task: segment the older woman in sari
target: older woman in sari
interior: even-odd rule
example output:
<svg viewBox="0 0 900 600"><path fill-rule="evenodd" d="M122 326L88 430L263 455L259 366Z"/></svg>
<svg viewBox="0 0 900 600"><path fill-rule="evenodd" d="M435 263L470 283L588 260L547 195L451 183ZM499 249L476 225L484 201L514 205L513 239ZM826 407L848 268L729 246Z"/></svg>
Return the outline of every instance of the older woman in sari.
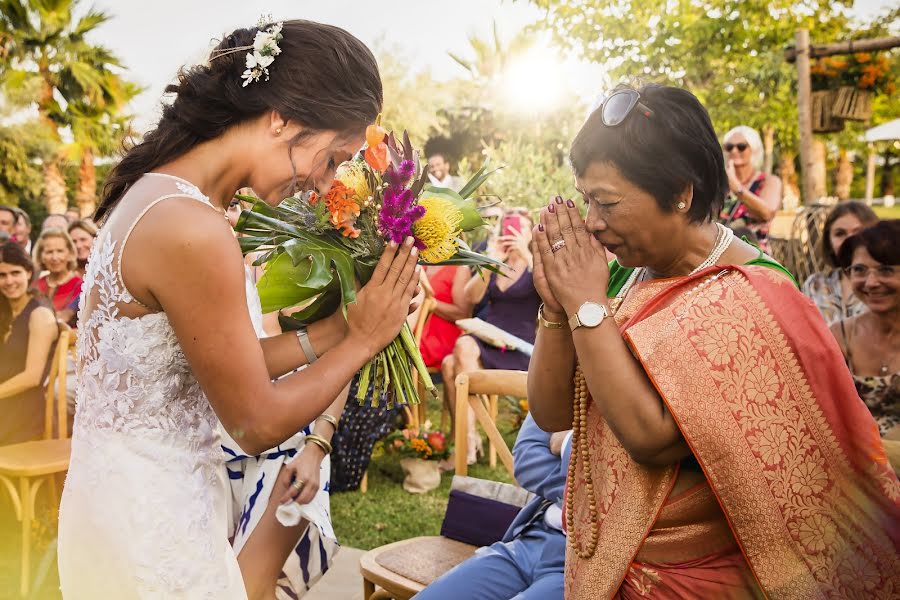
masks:
<svg viewBox="0 0 900 600"><path fill-rule="evenodd" d="M570 150L578 188L588 208L585 221L573 201L556 198L543 211L535 232L535 284L542 297L541 324L529 372L529 403L537 424L548 432L574 427L565 514L569 541L566 566L566 598L888 598L900 595L900 485L890 469L874 421L858 398L838 347L818 313L780 265L714 223L728 184L709 115L693 95L677 88L650 86L617 90L588 118ZM608 266L605 248L617 256Z"/></svg>

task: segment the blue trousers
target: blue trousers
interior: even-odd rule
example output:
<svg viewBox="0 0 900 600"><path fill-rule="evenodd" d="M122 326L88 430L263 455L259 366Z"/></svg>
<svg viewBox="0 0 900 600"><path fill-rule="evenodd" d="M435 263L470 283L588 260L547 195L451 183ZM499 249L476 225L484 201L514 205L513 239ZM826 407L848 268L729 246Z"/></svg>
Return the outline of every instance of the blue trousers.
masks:
<svg viewBox="0 0 900 600"><path fill-rule="evenodd" d="M498 542L478 550L475 555L446 573L414 597L418 600L563 600L565 547L566 539L562 532L549 528L541 520L529 526L516 538L508 542Z"/></svg>

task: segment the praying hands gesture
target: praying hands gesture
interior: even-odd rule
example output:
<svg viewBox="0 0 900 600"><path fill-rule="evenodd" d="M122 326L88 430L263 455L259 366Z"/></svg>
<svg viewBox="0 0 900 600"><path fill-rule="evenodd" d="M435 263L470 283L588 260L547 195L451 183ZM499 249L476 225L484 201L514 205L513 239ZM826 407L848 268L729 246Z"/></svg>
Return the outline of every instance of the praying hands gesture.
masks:
<svg viewBox="0 0 900 600"><path fill-rule="evenodd" d="M601 243L586 231L585 223L574 202L557 196L540 214L540 222L533 232L534 246L534 284L544 303L545 318L573 315L583 303L589 301L605 303L609 272L605 251Z"/></svg>

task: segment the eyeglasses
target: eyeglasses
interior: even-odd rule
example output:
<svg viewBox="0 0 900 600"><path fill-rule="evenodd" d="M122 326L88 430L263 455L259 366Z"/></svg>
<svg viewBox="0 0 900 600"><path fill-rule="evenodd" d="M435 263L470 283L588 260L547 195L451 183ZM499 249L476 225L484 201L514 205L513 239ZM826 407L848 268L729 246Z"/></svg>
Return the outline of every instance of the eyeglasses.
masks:
<svg viewBox="0 0 900 600"><path fill-rule="evenodd" d="M731 151L736 148L739 152L743 152L750 146L746 143L740 143L734 144L730 143L726 143L723 147L726 153Z"/></svg>
<svg viewBox="0 0 900 600"><path fill-rule="evenodd" d="M865 280L872 272L878 280L884 280L892 278L898 271L898 266L894 265L880 265L877 267L872 267L862 264L854 264L847 268L846 271L850 278L856 280Z"/></svg>
<svg viewBox="0 0 900 600"><path fill-rule="evenodd" d="M625 120L636 106L644 116L649 119L653 116L653 111L640 101L640 94L636 90L630 89L622 89L614 92L603 101L600 107L601 113L601 120L604 125L608 127L614 127L619 125Z"/></svg>

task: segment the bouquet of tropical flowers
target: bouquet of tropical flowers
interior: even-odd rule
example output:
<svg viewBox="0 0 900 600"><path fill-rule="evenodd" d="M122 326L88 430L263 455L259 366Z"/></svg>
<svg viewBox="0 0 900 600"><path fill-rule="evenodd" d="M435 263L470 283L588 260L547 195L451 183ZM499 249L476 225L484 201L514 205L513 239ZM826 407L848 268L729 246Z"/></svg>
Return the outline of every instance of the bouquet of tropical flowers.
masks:
<svg viewBox="0 0 900 600"><path fill-rule="evenodd" d="M392 453L396 453L405 458L417 458L427 460L440 460L448 458L450 454L450 447L447 443L445 436L441 431L430 431L430 423L426 421L422 429L416 428L411 428L393 432L386 437L383 443L386 450Z"/></svg>
<svg viewBox="0 0 900 600"><path fill-rule="evenodd" d="M252 209L243 212L235 228L243 235L240 240L243 253L261 252L254 265L264 265L264 272L257 285L264 313L293 308L293 313L279 318L283 329L294 330L325 317L355 300L357 281L364 285L370 278L387 241L399 243L413 235L421 263L436 265L465 265L496 270L502 263L472 251L460 235L484 225L473 195L491 173L483 166L459 192L430 185L406 132L401 143L377 123L366 128L366 147L360 155L338 167L330 190L322 197L311 191L291 196L274 208L253 197L239 195L239 199L253 203ZM398 337L362 369L357 399L362 403L370 392L373 405L416 404L419 400L410 365L415 368L430 394L435 390L409 326L404 325Z"/></svg>

